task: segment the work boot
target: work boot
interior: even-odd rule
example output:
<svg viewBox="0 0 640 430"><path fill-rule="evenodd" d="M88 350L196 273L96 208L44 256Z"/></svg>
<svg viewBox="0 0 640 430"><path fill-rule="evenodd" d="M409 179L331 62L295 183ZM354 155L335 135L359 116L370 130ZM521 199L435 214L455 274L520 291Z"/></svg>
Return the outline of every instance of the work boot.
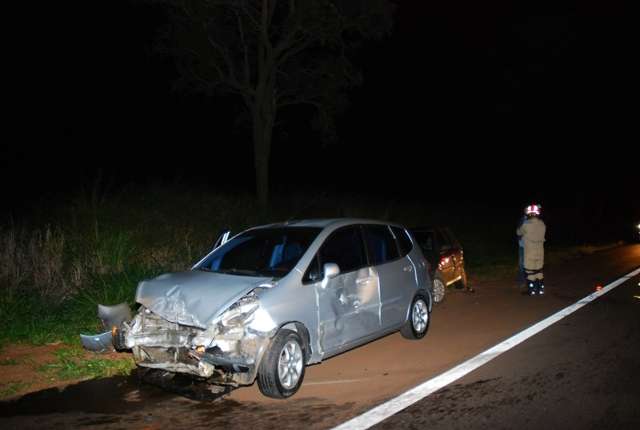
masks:
<svg viewBox="0 0 640 430"><path fill-rule="evenodd" d="M532 296L536 294L535 281L533 281L529 280L528 282L527 280L527 291L529 296Z"/></svg>
<svg viewBox="0 0 640 430"><path fill-rule="evenodd" d="M538 295L544 295L544 285L543 280L538 280L537 283L538 283L537 287L537 291Z"/></svg>

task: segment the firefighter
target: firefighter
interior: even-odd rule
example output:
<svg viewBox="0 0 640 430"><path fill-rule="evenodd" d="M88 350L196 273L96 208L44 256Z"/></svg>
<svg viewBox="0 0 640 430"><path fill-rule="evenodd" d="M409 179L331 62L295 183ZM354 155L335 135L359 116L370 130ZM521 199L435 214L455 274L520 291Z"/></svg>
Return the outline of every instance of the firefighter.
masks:
<svg viewBox="0 0 640 430"><path fill-rule="evenodd" d="M546 229L545 223L541 219L541 206L537 204L531 204L525 208L525 213L526 219L517 230L517 235L522 237L524 248L524 271L526 276L527 292L530 295L544 295L544 278L543 274L544 258L544 245Z"/></svg>
<svg viewBox="0 0 640 430"><path fill-rule="evenodd" d="M518 235L518 276L517 278L519 285L525 284L526 278L524 271L524 241L522 236ZM526 220L528 216L523 215L517 226L517 233L521 227Z"/></svg>

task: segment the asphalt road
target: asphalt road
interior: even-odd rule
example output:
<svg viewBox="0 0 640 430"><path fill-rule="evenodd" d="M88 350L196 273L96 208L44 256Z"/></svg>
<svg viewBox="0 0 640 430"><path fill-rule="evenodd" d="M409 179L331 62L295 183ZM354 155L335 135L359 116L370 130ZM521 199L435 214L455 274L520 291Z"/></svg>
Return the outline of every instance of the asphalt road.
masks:
<svg viewBox="0 0 640 430"><path fill-rule="evenodd" d="M451 385L438 391L374 427L378 429L404 428L409 429L486 429L541 429L639 429L640 423L640 276L637 276L607 294Z"/></svg>
<svg viewBox="0 0 640 430"><path fill-rule="evenodd" d="M434 310L429 334L422 341L407 341L398 334L391 335L308 368L303 388L293 397L282 402L261 397L256 386L241 388L223 396L211 395L195 400L140 383L135 376L88 381L70 386L63 390L52 389L30 394L14 401L0 402L0 428L69 428L84 427L105 429L128 428L296 428L325 429L336 425L448 369L591 293L597 284L606 284L640 266L640 244L613 249L545 269L547 295L540 297L524 297L514 281L477 284L474 295L454 290ZM379 425L386 427L428 426L479 428L538 427L547 423L568 428L614 427L620 428L637 423L633 405L639 405L637 383L640 317L640 301L624 296L635 284L620 287L461 380ZM190 387L185 387L186 392L197 395Z"/></svg>

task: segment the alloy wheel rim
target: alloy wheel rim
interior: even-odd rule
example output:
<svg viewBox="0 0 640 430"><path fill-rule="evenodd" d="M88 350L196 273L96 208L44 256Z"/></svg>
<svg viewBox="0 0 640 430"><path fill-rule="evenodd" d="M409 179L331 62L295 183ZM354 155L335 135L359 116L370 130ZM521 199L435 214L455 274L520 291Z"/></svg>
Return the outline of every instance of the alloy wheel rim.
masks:
<svg viewBox="0 0 640 430"><path fill-rule="evenodd" d="M303 366L302 351L298 343L293 340L289 340L281 350L278 362L278 375L280 383L285 389L293 389L297 384L301 375Z"/></svg>
<svg viewBox="0 0 640 430"><path fill-rule="evenodd" d="M426 304L423 300L417 300L414 305L413 308L412 320L414 329L418 333L422 333L426 328L428 320L428 310Z"/></svg>

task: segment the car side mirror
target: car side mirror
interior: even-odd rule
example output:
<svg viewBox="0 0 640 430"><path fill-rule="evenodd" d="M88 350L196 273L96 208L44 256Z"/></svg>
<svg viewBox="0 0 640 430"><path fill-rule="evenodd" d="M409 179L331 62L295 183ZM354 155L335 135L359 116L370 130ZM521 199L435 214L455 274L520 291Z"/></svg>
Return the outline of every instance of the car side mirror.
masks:
<svg viewBox="0 0 640 430"><path fill-rule="evenodd" d="M324 274L321 285L323 289L328 285L329 280L339 275L340 273L340 269L338 265L334 263L325 263L323 267L323 272Z"/></svg>
<svg viewBox="0 0 640 430"><path fill-rule="evenodd" d="M340 269L338 265L334 263L325 263L323 267L324 274L324 278L330 279L335 277L340 274Z"/></svg>

